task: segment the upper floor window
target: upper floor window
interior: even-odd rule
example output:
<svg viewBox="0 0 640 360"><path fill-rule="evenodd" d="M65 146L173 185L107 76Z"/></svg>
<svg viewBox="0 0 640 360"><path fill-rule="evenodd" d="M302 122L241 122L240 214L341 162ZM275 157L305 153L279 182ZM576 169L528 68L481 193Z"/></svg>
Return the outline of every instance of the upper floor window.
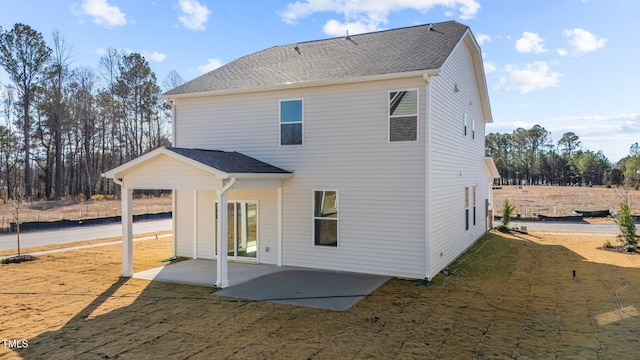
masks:
<svg viewBox="0 0 640 360"><path fill-rule="evenodd" d="M294 100L280 100L280 145L303 145L303 99L296 99Z"/></svg>
<svg viewBox="0 0 640 360"><path fill-rule="evenodd" d="M393 91L389 93L389 142L414 141L418 141L418 90L407 90L403 91Z"/></svg>

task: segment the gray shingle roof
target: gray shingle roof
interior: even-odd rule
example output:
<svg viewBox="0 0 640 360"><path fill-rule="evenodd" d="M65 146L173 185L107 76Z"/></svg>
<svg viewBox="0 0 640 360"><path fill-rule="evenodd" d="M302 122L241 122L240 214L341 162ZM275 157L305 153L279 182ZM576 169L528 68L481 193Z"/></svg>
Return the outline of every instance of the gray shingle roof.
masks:
<svg viewBox="0 0 640 360"><path fill-rule="evenodd" d="M238 59L173 89L164 94L168 95L252 88L289 83L330 80L435 69L440 68L469 27L454 21L402 28L336 38L272 47Z"/></svg>
<svg viewBox="0 0 640 360"><path fill-rule="evenodd" d="M216 150L193 149L173 147L166 147L166 149L211 167L227 173L246 173L269 174L289 174L290 172L253 158L237 152L228 152Z"/></svg>

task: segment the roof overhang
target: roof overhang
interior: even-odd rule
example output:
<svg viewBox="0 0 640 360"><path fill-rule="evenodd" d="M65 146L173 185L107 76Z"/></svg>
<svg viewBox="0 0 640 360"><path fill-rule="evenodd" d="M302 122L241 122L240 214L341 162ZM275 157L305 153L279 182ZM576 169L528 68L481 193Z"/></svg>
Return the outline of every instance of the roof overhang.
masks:
<svg viewBox="0 0 640 360"><path fill-rule="evenodd" d="M482 110L484 121L485 123L489 123L493 122L492 113L490 105L489 97L481 50L477 42L470 29L468 28L456 46L457 47L462 43L466 45L470 49L472 57L474 71L477 81L478 90L480 97L480 103ZM445 65L449 59L445 60Z"/></svg>
<svg viewBox="0 0 640 360"><path fill-rule="evenodd" d="M383 74L367 76L358 76L346 78L332 79L312 81L292 82L270 85L244 88L228 89L212 91L194 92L175 94L163 94L158 97L164 100L186 98L201 97L223 95L250 93L268 91L282 90L313 87L367 82L416 77L421 77L427 80L432 76L438 76L440 73L440 69L430 69L426 70L420 70L397 73Z"/></svg>
<svg viewBox="0 0 640 360"><path fill-rule="evenodd" d="M485 164L489 173L492 178L500 178L500 175L498 170L492 157L488 156L484 158Z"/></svg>
<svg viewBox="0 0 640 360"><path fill-rule="evenodd" d="M281 180L293 176L293 172L280 172L276 173L268 172L228 172L177 153L165 147L161 147L108 171L102 174L103 177L112 179L123 187L141 189L178 188L178 187L200 189L219 189L224 180L232 179L243 180L247 188L254 187L269 187L276 186Z"/></svg>

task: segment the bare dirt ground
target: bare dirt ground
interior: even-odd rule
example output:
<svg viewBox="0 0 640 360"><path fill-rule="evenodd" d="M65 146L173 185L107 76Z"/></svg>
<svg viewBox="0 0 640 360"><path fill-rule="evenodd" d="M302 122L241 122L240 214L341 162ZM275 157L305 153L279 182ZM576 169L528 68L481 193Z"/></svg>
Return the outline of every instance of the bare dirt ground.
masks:
<svg viewBox="0 0 640 360"><path fill-rule="evenodd" d="M347 311L341 312L263 302L254 302L212 296L210 288L120 278L120 246L110 246L46 255L33 262L8 265L0 268L0 302L3 312L0 322L0 339L26 341L27 347L10 349L0 343L0 358L55 359L171 358L176 359L324 359L363 358L488 359L638 359L640 352L640 257L596 250L607 240L614 241L613 235L541 233L526 235L488 234L450 266L451 276L437 275L427 287L417 281L393 279ZM170 239L134 242L134 268L138 271L162 265L157 261L170 255Z"/></svg>
<svg viewBox="0 0 640 360"><path fill-rule="evenodd" d="M76 220L90 218L117 216L121 214L121 204L120 200L78 201L70 200L68 201L42 201L24 202L19 205L19 213L20 221L24 222L31 221L55 221L67 219ZM133 203L133 208L134 214L158 213L162 212L171 211L172 201L170 196L163 196L161 197L152 197L134 198ZM0 229L9 229L9 223L15 221L13 215L17 206L12 200L5 202L0 202Z"/></svg>
<svg viewBox="0 0 640 360"><path fill-rule="evenodd" d="M524 186L520 187L512 185L493 190L494 200L494 214L501 215L501 208L505 198L516 205L515 213L525 216L535 217L539 214L550 216L567 216L572 215L573 210L591 211L606 210L617 211L622 200L627 197L633 214L640 215L640 190L621 188L591 187L549 186Z"/></svg>

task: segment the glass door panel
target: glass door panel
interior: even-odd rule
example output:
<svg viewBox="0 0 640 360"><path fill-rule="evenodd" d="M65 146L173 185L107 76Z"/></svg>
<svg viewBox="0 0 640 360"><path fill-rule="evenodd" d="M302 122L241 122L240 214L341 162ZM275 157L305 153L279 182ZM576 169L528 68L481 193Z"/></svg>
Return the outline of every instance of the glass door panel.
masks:
<svg viewBox="0 0 640 360"><path fill-rule="evenodd" d="M228 228L227 238L228 252L228 256L232 258L246 258L257 259L257 203L237 202L228 202L228 216L227 220ZM218 218L217 211L218 203L215 204L216 213L216 227ZM217 230L215 235L217 239Z"/></svg>

